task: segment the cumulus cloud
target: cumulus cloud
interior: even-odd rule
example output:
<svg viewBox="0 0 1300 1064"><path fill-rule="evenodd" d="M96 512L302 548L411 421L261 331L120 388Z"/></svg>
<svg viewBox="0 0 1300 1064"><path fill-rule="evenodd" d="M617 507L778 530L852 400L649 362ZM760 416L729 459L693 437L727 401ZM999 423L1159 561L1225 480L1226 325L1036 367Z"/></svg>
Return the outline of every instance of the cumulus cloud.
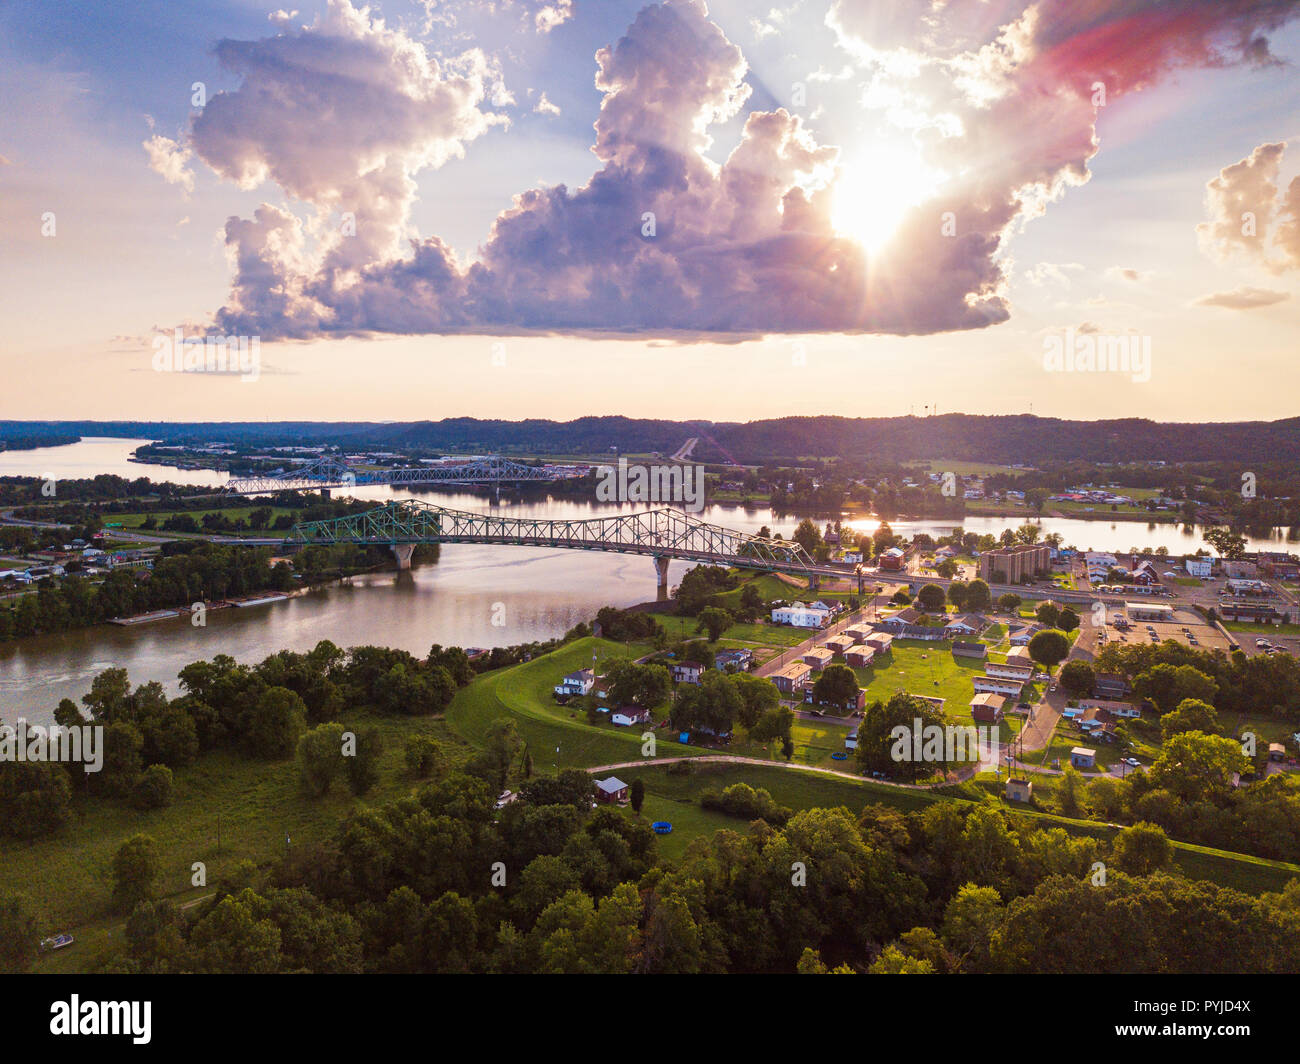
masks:
<svg viewBox="0 0 1300 1064"><path fill-rule="evenodd" d="M1290 294L1286 292L1244 286L1231 291L1206 295L1195 300L1195 305L1217 307L1236 310L1248 310L1277 304L1289 300Z"/></svg>
<svg viewBox="0 0 1300 1064"><path fill-rule="evenodd" d="M540 95L533 109L535 113L557 116L561 114L561 110L558 106L548 99L544 90Z"/></svg>
<svg viewBox="0 0 1300 1064"><path fill-rule="evenodd" d="M894 108L940 180L933 194L901 214L892 238L871 253L831 224L836 182L847 182L835 147L819 143L798 117L781 110L747 114L739 143L721 164L709 159L710 128L742 113L749 96L744 56L709 18L703 0L671 0L643 8L623 38L596 54L596 87L603 93L592 149L601 165L585 186L530 188L498 217L472 266L461 266L441 239L401 242L417 171L459 152L495 119L483 109L494 76L486 58L469 73L440 70L419 46L336 0L324 22L305 33L256 42L224 42L217 54L245 80L193 127L194 148L218 173L245 184L268 178L317 210L354 210L367 238L326 241L324 255L307 251L320 225L267 205L250 221L233 219L226 232L238 268L232 297L217 316L220 328L284 336L382 332L661 332L693 337L820 331L916 334L984 327L1007 319L1005 241L1069 186L1086 181L1096 139L1097 83L1110 98L1135 90L1182 65L1272 61L1263 35L1289 17L1293 5L1259 2L1163 4L1153 0L945 0L903 0L889 5L837 0L828 19L851 57ZM911 56L907 64L886 61L890 50Z"/></svg>
<svg viewBox="0 0 1300 1064"><path fill-rule="evenodd" d="M187 166L193 154L188 147L175 140L156 134L142 143L148 158L149 166L169 183L179 185L188 193L193 192L195 173Z"/></svg>
<svg viewBox="0 0 1300 1064"><path fill-rule="evenodd" d="M1260 144L1245 158L1225 168L1207 184L1206 204L1211 220L1195 227L1202 246L1211 256L1224 261L1240 256L1258 262L1275 273L1300 267L1300 177L1293 179L1284 195L1279 189L1278 177L1285 150L1285 142Z"/></svg>

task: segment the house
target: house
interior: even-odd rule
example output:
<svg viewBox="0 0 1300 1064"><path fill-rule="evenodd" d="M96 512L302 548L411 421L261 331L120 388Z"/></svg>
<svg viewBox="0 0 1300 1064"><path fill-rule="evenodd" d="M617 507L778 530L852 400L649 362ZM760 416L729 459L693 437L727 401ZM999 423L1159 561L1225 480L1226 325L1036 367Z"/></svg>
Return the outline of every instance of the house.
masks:
<svg viewBox="0 0 1300 1064"><path fill-rule="evenodd" d="M1224 574L1229 578L1252 579L1256 578L1258 574L1258 564L1252 561L1223 559L1221 564Z"/></svg>
<svg viewBox="0 0 1300 1064"><path fill-rule="evenodd" d="M873 630L869 625L861 624L857 624L843 629L843 635L850 638L856 643L865 643L872 634Z"/></svg>
<svg viewBox="0 0 1300 1064"><path fill-rule="evenodd" d="M1160 583L1159 574L1154 564L1149 560L1143 560L1133 567L1130 574L1133 583L1145 586L1154 586Z"/></svg>
<svg viewBox="0 0 1300 1064"><path fill-rule="evenodd" d="M1127 702L1093 698L1078 699L1078 709L1085 711L1093 709L1104 710L1115 718L1139 718L1141 714L1140 706Z"/></svg>
<svg viewBox="0 0 1300 1064"><path fill-rule="evenodd" d="M1094 768L1096 752L1094 749L1082 747L1075 747L1071 749L1070 758L1071 765L1076 768Z"/></svg>
<svg viewBox="0 0 1300 1064"><path fill-rule="evenodd" d="M831 650L824 647L814 647L805 653L802 658L803 662L815 670L821 670L831 663L834 656Z"/></svg>
<svg viewBox="0 0 1300 1064"><path fill-rule="evenodd" d="M922 615L920 611L912 607L907 607L877 623L879 627L890 631L916 624Z"/></svg>
<svg viewBox="0 0 1300 1064"><path fill-rule="evenodd" d="M813 685L806 685L803 689L804 703L835 707L846 711L861 710L865 708L866 700L866 690L859 687L855 696L843 703L826 700L815 700Z"/></svg>
<svg viewBox="0 0 1300 1064"><path fill-rule="evenodd" d="M937 641L944 638L944 628L937 626L930 626L918 623L923 615L913 608L907 608L882 621L877 622L877 627L884 630L897 637L922 640Z"/></svg>
<svg viewBox="0 0 1300 1064"><path fill-rule="evenodd" d="M1044 630L1042 625L1035 624L1019 626L1014 626L1010 629L1009 640L1012 646L1027 646L1034 636L1040 631Z"/></svg>
<svg viewBox="0 0 1300 1064"><path fill-rule="evenodd" d="M947 623L944 628L945 635L952 638L975 636L985 627L986 622L983 618L976 615L969 614L956 617Z"/></svg>
<svg viewBox="0 0 1300 1064"><path fill-rule="evenodd" d="M588 695L594 686L596 677L593 669L583 669L567 675L554 687L554 694L561 696L574 697Z"/></svg>
<svg viewBox="0 0 1300 1064"><path fill-rule="evenodd" d="M611 716L611 723L616 726L630 726L649 723L651 719L651 710L634 705L626 705L613 712Z"/></svg>
<svg viewBox="0 0 1300 1064"><path fill-rule="evenodd" d="M990 693L1019 698L1023 685L1019 680L982 675L971 678L976 693Z"/></svg>
<svg viewBox="0 0 1300 1064"><path fill-rule="evenodd" d="M714 665L719 671L740 672L745 672L751 669L753 665L753 652L746 648L718 650L715 655Z"/></svg>
<svg viewBox="0 0 1300 1064"><path fill-rule="evenodd" d="M988 661L985 666L985 675L1002 679L1013 680L1021 684L1031 682L1034 672L1033 667L1024 665L1009 663L1000 663Z"/></svg>
<svg viewBox="0 0 1300 1064"><path fill-rule="evenodd" d="M596 796L598 801L609 803L616 803L621 804L627 802L629 789L627 784L615 777L611 777L607 779L596 781Z"/></svg>
<svg viewBox="0 0 1300 1064"><path fill-rule="evenodd" d="M954 641L951 648L954 657L964 657L985 660L987 653L987 647L983 644L975 642Z"/></svg>
<svg viewBox="0 0 1300 1064"><path fill-rule="evenodd" d="M1027 646L1014 646L1005 654L1007 664L1027 665L1031 666L1034 664Z"/></svg>
<svg viewBox="0 0 1300 1064"><path fill-rule="evenodd" d="M1095 677L1093 693L1095 698L1111 700L1121 700L1132 690L1124 675L1111 673L1098 673Z"/></svg>
<svg viewBox="0 0 1300 1064"><path fill-rule="evenodd" d="M792 694L806 683L812 671L810 667L802 661L795 661L771 676L770 679L781 692L788 695Z"/></svg>
<svg viewBox="0 0 1300 1064"><path fill-rule="evenodd" d="M868 646L859 644L845 651L845 663L852 668L863 668L871 666L875 656L875 651Z"/></svg>
<svg viewBox="0 0 1300 1064"><path fill-rule="evenodd" d="M841 656L850 648L855 645L855 640L847 635L838 635L830 638L825 641L824 646L828 649L836 656Z"/></svg>
<svg viewBox="0 0 1300 1064"><path fill-rule="evenodd" d="M817 609L812 606L798 602L772 608L771 616L772 623L808 628L820 628L827 624L831 614L830 609Z"/></svg>
<svg viewBox="0 0 1300 1064"><path fill-rule="evenodd" d="M893 636L885 633L877 632L865 637L861 642L875 651L877 655L887 654L891 652Z"/></svg>
<svg viewBox="0 0 1300 1064"><path fill-rule="evenodd" d="M685 660L680 662L670 663L669 668L670 676L673 682L680 683L699 684L706 667L702 664L692 661Z"/></svg>
<svg viewBox="0 0 1300 1064"><path fill-rule="evenodd" d="M1003 716L1005 700L1003 696L988 692L977 694L969 704L972 716L976 723L989 724L994 724L1001 720Z"/></svg>
<svg viewBox="0 0 1300 1064"><path fill-rule="evenodd" d="M1007 800L1025 803L1032 802L1032 784L1031 780L1009 777L1006 784L1005 793Z"/></svg>
<svg viewBox="0 0 1300 1064"><path fill-rule="evenodd" d="M883 570L900 571L905 567L907 557L906 552L896 547L892 547L881 553L878 562L878 567Z"/></svg>
<svg viewBox="0 0 1300 1064"><path fill-rule="evenodd" d="M1183 567L1190 577L1206 578L1211 576L1213 567L1213 558L1190 556L1185 559Z"/></svg>
<svg viewBox="0 0 1300 1064"><path fill-rule="evenodd" d="M857 730L855 730L846 736L844 743L846 750L852 750L856 749L858 741L858 734Z"/></svg>

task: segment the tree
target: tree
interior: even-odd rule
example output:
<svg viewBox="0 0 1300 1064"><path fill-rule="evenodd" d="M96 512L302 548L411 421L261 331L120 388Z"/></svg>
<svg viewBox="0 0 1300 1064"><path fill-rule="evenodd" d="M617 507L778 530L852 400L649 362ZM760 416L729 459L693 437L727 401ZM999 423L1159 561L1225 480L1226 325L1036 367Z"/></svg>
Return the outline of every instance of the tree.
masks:
<svg viewBox="0 0 1300 1064"><path fill-rule="evenodd" d="M1047 629L1037 633L1032 637L1028 646L1030 657L1036 662L1050 669L1068 656L1070 647L1065 634L1055 629Z"/></svg>
<svg viewBox="0 0 1300 1064"><path fill-rule="evenodd" d="M912 781L945 767L947 749L926 752L923 747L921 762L914 759L913 732L919 719L923 739L926 729L932 726L942 729L946 722L942 712L932 704L903 691L898 691L885 702L877 701L866 709L858 731L858 742L855 753L857 765L863 773L880 772L888 776Z"/></svg>
<svg viewBox="0 0 1300 1064"><path fill-rule="evenodd" d="M929 961L909 956L892 943L884 948L868 970L870 974L934 974L935 970L933 964Z"/></svg>
<svg viewBox="0 0 1300 1064"><path fill-rule="evenodd" d="M1066 661L1059 674L1059 680L1062 686L1076 696L1081 696L1091 693L1095 685L1096 675L1094 668L1089 662L1079 659Z"/></svg>
<svg viewBox="0 0 1300 1064"><path fill-rule="evenodd" d="M704 608L699 615L696 631L706 631L710 642L715 644L721 636L735 621L732 615L728 610L718 607L710 606Z"/></svg>
<svg viewBox="0 0 1300 1064"><path fill-rule="evenodd" d="M958 565L952 558L945 558L936 564L935 569L937 575L946 579L951 579L958 573Z"/></svg>
<svg viewBox="0 0 1300 1064"><path fill-rule="evenodd" d="M1022 544L1030 545L1037 542L1041 533L1041 529L1037 524L1027 523L1018 528L1015 532L1015 537L1016 541Z"/></svg>
<svg viewBox="0 0 1300 1064"><path fill-rule="evenodd" d="M967 964L974 971L985 970L988 963L990 944L993 934L1001 924L1005 915L1000 896L994 888L968 883L962 887L946 906L940 931L944 944L953 956L959 969Z"/></svg>
<svg viewBox="0 0 1300 1064"><path fill-rule="evenodd" d="M327 793L343 767L342 751L344 728L339 722L327 722L307 731L298 740L296 755L300 782L305 793L313 797L318 797Z"/></svg>
<svg viewBox="0 0 1300 1064"><path fill-rule="evenodd" d="M1173 847L1162 828L1147 822L1140 822L1121 830L1115 837L1112 847L1112 859L1119 870L1134 876L1144 876L1167 869L1173 862Z"/></svg>
<svg viewBox="0 0 1300 1064"><path fill-rule="evenodd" d="M1061 608L1058 614L1055 626L1067 633L1072 631L1079 627L1079 617L1076 611L1067 606Z"/></svg>
<svg viewBox="0 0 1300 1064"><path fill-rule="evenodd" d="M53 833L71 817L71 786L68 773L62 764L50 762L17 762L6 758L0 761L0 834L18 838L31 839Z"/></svg>
<svg viewBox="0 0 1300 1064"><path fill-rule="evenodd" d="M1175 666L1167 662L1159 662L1137 675L1133 681L1134 694L1151 702L1160 714L1170 712L1186 699L1194 699L1212 704L1218 690L1218 684L1214 679L1190 665Z"/></svg>
<svg viewBox="0 0 1300 1064"><path fill-rule="evenodd" d="M23 972L27 970L38 954L39 936L36 913L25 895L10 892L0 893L0 973L10 974Z"/></svg>
<svg viewBox="0 0 1300 1064"><path fill-rule="evenodd" d="M369 792L380 778L379 764L383 749L382 733L376 728L372 726L355 733L355 750L343 758L345 775L350 789L354 795L361 796Z"/></svg>
<svg viewBox="0 0 1300 1064"><path fill-rule="evenodd" d="M1180 702L1174 710L1164 715L1159 722L1162 740L1166 742L1174 736L1186 732L1200 732L1206 734L1215 734L1220 732L1221 726L1214 706L1204 701L1194 698L1186 698Z"/></svg>
<svg viewBox="0 0 1300 1064"><path fill-rule="evenodd" d="M639 815L643 806L645 794L645 786L643 781L639 776L631 782L629 790L630 802L632 809Z"/></svg>
<svg viewBox="0 0 1300 1064"><path fill-rule="evenodd" d="M741 705L737 714L737 721L748 730L752 730L763 714L778 707L780 703L780 692L769 679L746 674L739 674L730 678L741 699Z"/></svg>
<svg viewBox="0 0 1300 1064"><path fill-rule="evenodd" d="M984 611L990 608L992 601L989 586L983 579L975 578L967 585L965 609L972 611Z"/></svg>
<svg viewBox="0 0 1300 1064"><path fill-rule="evenodd" d="M810 555L815 553L817 549L824 545L823 537L816 524L810 518L805 518L798 526L793 535L793 540L802 546Z"/></svg>
<svg viewBox="0 0 1300 1064"><path fill-rule="evenodd" d="M248 756L270 760L289 758L294 752L298 737L306 727L306 707L298 693L284 687L271 687L266 689L256 703L241 714L241 747Z"/></svg>
<svg viewBox="0 0 1300 1064"><path fill-rule="evenodd" d="M968 593L968 584L960 580L954 580L948 585L947 595L947 599L958 611L962 611L965 607Z"/></svg>
<svg viewBox="0 0 1300 1064"><path fill-rule="evenodd" d="M1023 600L1018 594L1008 592L1000 595L997 601L999 607L1004 610L1011 612L1019 609Z"/></svg>
<svg viewBox="0 0 1300 1064"><path fill-rule="evenodd" d="M671 690L671 679L667 668L661 665L647 664L643 665L627 660L616 660L609 665L605 675L610 700L617 705L633 704L645 708L654 708L666 700Z"/></svg>
<svg viewBox="0 0 1300 1064"><path fill-rule="evenodd" d="M152 764L135 781L132 794L133 804L142 809L159 809L172 803L174 789L174 779L171 769L162 764Z"/></svg>
<svg viewBox="0 0 1300 1064"><path fill-rule="evenodd" d="M945 590L940 586L935 584L926 584L919 591L917 595L917 604L923 610L929 612L943 612L946 598Z"/></svg>
<svg viewBox="0 0 1300 1064"><path fill-rule="evenodd" d="M859 689L856 674L849 667L839 664L830 664L823 670L813 686L813 697L816 703L832 705L844 709L855 708Z"/></svg>
<svg viewBox="0 0 1300 1064"><path fill-rule="evenodd" d="M153 838L144 834L137 834L122 844L112 858L111 869L113 879L112 896L115 906L119 911L129 913L137 903L151 899L160 868L160 861L156 844Z"/></svg>
<svg viewBox="0 0 1300 1064"><path fill-rule="evenodd" d="M433 775L441 775L446 765L446 759L439 742L428 735L410 735L406 740L404 750L405 761L408 771L417 778L427 778Z"/></svg>
<svg viewBox="0 0 1300 1064"><path fill-rule="evenodd" d="M789 741L794 721L793 710L779 705L765 711L750 731L750 737L755 742L766 743L778 740Z"/></svg>
<svg viewBox="0 0 1300 1064"><path fill-rule="evenodd" d="M1186 801L1224 802L1231 792L1233 775L1248 772L1249 764L1238 742L1224 737L1206 735L1199 732L1185 732L1174 736L1164 743L1160 755L1152 766L1149 775L1155 787L1167 790Z"/></svg>
<svg viewBox="0 0 1300 1064"><path fill-rule="evenodd" d="M1241 559L1245 553L1246 541L1245 537L1229 528L1212 527L1203 531L1203 540L1216 549L1221 558L1232 560Z"/></svg>
<svg viewBox="0 0 1300 1064"><path fill-rule="evenodd" d="M1058 623L1060 610L1058 606L1049 600L1040 604L1035 611L1035 615L1038 622L1050 628L1056 628Z"/></svg>

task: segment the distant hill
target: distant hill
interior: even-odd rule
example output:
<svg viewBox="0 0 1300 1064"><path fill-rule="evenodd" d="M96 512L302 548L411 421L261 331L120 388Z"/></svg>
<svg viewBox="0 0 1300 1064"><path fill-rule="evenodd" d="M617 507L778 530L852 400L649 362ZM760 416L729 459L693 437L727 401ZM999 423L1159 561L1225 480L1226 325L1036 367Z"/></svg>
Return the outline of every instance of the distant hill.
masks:
<svg viewBox="0 0 1300 1064"><path fill-rule="evenodd" d="M455 418L432 422L225 422L179 423L128 421L0 422L0 441L13 440L28 446L37 438L65 443L69 437L89 435L150 438L172 442L224 441L253 446L334 443L349 448L418 447L436 450L573 454L675 452L689 436L701 437L694 456L701 461L722 461L727 452L744 463L784 461L813 456L892 460L949 458L1002 463L1038 463L1049 461L1129 462L1138 461L1238 461L1245 463L1300 461L1300 417L1271 422L1203 423L1160 423L1144 419L1073 421L1024 415L998 416L949 414L927 417L853 418L822 416L780 418L739 424L589 416L565 422L537 419L514 421Z"/></svg>

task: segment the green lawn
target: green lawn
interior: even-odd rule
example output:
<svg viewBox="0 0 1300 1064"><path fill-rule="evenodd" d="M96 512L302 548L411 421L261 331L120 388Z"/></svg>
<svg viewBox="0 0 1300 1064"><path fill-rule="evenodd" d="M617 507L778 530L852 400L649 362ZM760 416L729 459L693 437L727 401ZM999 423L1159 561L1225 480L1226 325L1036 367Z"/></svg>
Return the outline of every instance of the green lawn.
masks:
<svg viewBox="0 0 1300 1064"><path fill-rule="evenodd" d="M1220 621L1227 630L1253 634L1266 635L1270 634L1279 635L1285 634L1290 635L1300 634L1300 624L1261 624L1255 623Z"/></svg>

